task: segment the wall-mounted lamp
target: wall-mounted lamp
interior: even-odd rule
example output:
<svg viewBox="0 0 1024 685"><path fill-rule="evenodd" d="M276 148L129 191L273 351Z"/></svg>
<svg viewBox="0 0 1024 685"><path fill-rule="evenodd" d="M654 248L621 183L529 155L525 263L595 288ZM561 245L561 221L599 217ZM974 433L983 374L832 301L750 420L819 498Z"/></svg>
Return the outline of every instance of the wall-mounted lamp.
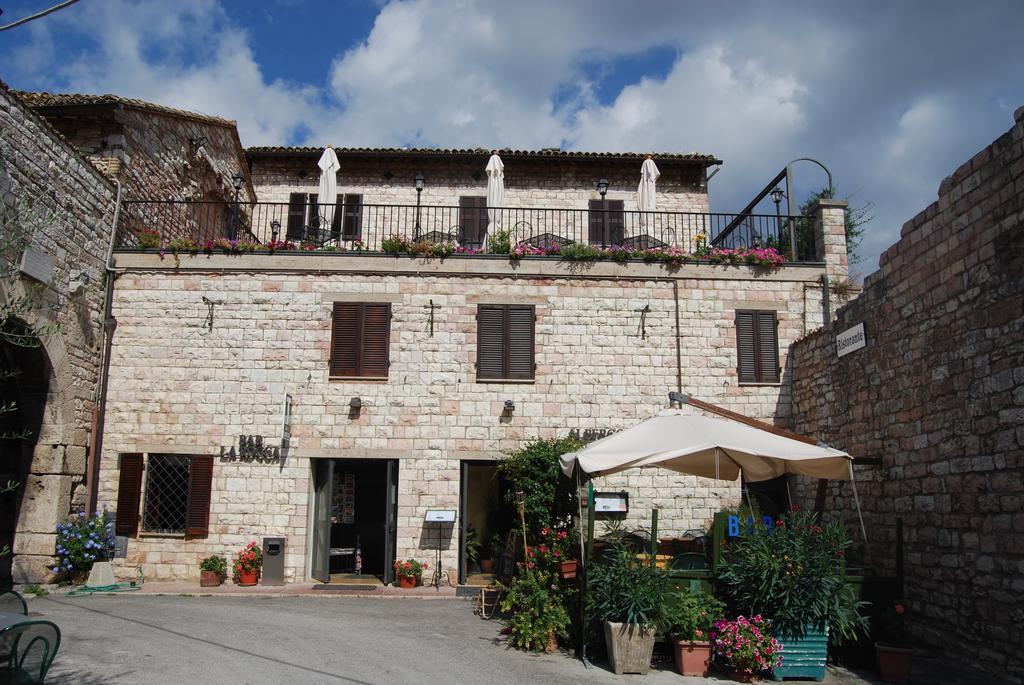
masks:
<svg viewBox="0 0 1024 685"><path fill-rule="evenodd" d="M504 403L504 412L509 415L515 411L515 404L513 400L506 400Z"/></svg>
<svg viewBox="0 0 1024 685"><path fill-rule="evenodd" d="M275 219L271 221L270 225L272 234L272 242L276 243L281 227L281 222Z"/></svg>
<svg viewBox="0 0 1024 685"><path fill-rule="evenodd" d="M668 395L669 399L670 407L680 407L689 400L688 396L678 391L671 391Z"/></svg>
<svg viewBox="0 0 1024 685"><path fill-rule="evenodd" d="M236 192L236 198L237 194L241 190L244 184L245 180L244 176L240 173L236 172L232 177L233 186Z"/></svg>
<svg viewBox="0 0 1024 685"><path fill-rule="evenodd" d="M596 183L596 188L603 200L609 188L609 181L605 178L600 178Z"/></svg>
<svg viewBox="0 0 1024 685"><path fill-rule="evenodd" d="M362 401L360 397L354 397L350 399L349 406L349 414L350 418L358 418L363 405Z"/></svg>
<svg viewBox="0 0 1024 685"><path fill-rule="evenodd" d="M425 187L425 177L418 172L414 178L414 187L418 193L423 191Z"/></svg>

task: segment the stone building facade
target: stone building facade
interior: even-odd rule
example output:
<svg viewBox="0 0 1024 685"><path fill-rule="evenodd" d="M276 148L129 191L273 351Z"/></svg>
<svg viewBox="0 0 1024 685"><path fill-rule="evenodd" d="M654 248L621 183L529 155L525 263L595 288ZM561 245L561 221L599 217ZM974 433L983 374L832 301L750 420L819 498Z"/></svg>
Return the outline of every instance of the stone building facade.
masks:
<svg viewBox="0 0 1024 685"><path fill-rule="evenodd" d="M82 510L86 503L86 476L101 360L106 256L111 245L116 193L114 185L50 125L0 83L0 197L2 201L2 234L5 240L24 232L30 240L31 267L21 267L22 253L1 256L14 262L13 272L0 283L0 301L9 304L26 293L33 296L34 307L18 317L40 329L56 325L57 329L43 338L41 347L31 349L0 341L0 368L19 370L17 377L0 381L1 402L16 402L19 411L0 414L0 431L30 432L23 441L1 440L0 482L18 481L17 491L0 495L2 543L11 545L13 555L4 555L1 577L23 583L47 580L55 548L55 525L73 509Z"/></svg>
<svg viewBox="0 0 1024 685"><path fill-rule="evenodd" d="M910 609L908 627L916 641L958 656L1015 682L1024 681L1024 662L1018 649L1024 638L1024 356L1024 110L1020 108L1011 129L942 181L936 201L903 226L900 240L882 254L879 270L867 277L862 294L837 312L836 322L794 345L793 427L859 457L878 458L879 464L855 467L873 565L895 574L897 520L902 520L905 539L905 590ZM863 323L867 346L837 359L836 334ZM851 489L834 484L828 491L826 510L852 512ZM807 504L815 497L812 483L802 488Z"/></svg>
<svg viewBox="0 0 1024 685"><path fill-rule="evenodd" d="M118 279L113 311L119 325L113 351L99 501L112 510L127 503L138 512L121 573L141 565L148 578L194 578L201 558L211 554L233 555L249 541L271 535L286 538L286 579L303 582L312 577L317 548L328 544L317 537L318 472L330 460L341 470L393 469L393 528L389 533L392 556L434 561L436 530L424 522L429 509L465 511L465 465L487 465L527 441L593 429L622 429L667 406L667 393L676 388L753 417L785 425L790 422L790 344L823 324L822 277L830 273L824 259L775 269L687 263L675 269L653 264L598 262L581 267L550 257L518 260L465 254L439 260L367 254L180 255L177 261L126 250L117 254ZM654 506L661 511L660 531L668 536L707 526L715 510L738 503L738 484L677 476L655 468L603 479L597 487L631 492L628 526L647 526ZM148 465L213 459L208 512L200 535L146 529ZM332 316L338 305L388 305L389 365L383 377L364 380L331 376ZM481 382L477 371L481 306L533 307L534 376L529 380ZM775 316L781 376L769 383L738 382L736 311L756 311ZM286 425L290 436L283 460L264 463L234 459L250 436L259 436L263 445L281 445ZM679 199L666 190L665 205L706 209L707 199L694 172L694 185L679 183ZM456 520L453 531L440 532L443 565L450 570L462 566ZM819 207L819 232L841 225L842 206ZM260 161L252 169L260 197L284 198L295 186L264 191ZM539 180L582 177L570 158L563 172L548 172ZM563 205L589 200L590 182L565 196ZM435 182L440 193L459 194L461 181ZM126 498L124 464L135 474ZM832 254L844 246L820 236ZM387 156L372 178L392 169ZM625 175L618 191L627 198ZM638 169L642 155L628 163Z"/></svg>

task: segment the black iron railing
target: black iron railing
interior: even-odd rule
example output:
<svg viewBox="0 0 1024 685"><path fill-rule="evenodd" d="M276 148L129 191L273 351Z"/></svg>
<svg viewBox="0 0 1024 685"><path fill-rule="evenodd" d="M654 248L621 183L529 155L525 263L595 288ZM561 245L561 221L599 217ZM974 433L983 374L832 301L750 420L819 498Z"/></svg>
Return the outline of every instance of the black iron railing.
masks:
<svg viewBox="0 0 1024 685"><path fill-rule="evenodd" d="M465 250L486 250L487 236L507 232L510 244L526 243L543 249L577 243L601 247L620 246L638 250L663 247L676 247L694 253L701 245L719 248L775 248L790 261L813 261L813 241L807 239L808 218L772 215L672 212L644 212L603 207L587 209L532 207L481 207L351 204L330 205L263 202L245 203L194 201L126 201L119 228L118 245L123 248L140 247L140 235L148 231L150 243L156 240L166 246L176 239L200 244L221 239L263 244L275 241L328 249L381 251L387 238L397 237L410 242L455 243Z"/></svg>

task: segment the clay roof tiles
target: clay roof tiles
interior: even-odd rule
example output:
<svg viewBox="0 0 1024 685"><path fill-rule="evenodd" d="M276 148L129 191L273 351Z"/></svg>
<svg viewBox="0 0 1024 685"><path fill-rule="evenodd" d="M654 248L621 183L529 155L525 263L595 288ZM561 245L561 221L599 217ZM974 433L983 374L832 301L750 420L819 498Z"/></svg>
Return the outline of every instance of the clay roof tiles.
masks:
<svg viewBox="0 0 1024 685"><path fill-rule="evenodd" d="M505 148L498 150L498 154L504 157L513 157L541 159L563 158L585 160L643 160L649 153L658 161L666 160L696 162L707 165L720 164L721 160L712 155L698 153L646 152L599 152L569 151L556 148L546 148L538 150L521 150ZM358 156L367 155L420 156L458 156L473 157L489 155L491 150L487 148L451 148L335 147L336 154ZM318 155L323 149L319 147L256 146L245 149L248 156L307 156Z"/></svg>
<svg viewBox="0 0 1024 685"><path fill-rule="evenodd" d="M235 121L195 112L174 108L137 99L108 94L101 95L18 91L11 91L31 108L39 108L102 105L118 105L212 124L235 128Z"/></svg>

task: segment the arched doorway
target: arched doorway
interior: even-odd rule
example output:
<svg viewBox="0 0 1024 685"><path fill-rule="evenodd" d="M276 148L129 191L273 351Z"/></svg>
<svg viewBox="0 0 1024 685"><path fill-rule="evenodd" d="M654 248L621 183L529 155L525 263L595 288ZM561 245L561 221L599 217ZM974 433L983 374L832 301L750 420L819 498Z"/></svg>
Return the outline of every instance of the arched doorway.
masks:
<svg viewBox="0 0 1024 685"><path fill-rule="evenodd" d="M15 538L25 486L31 469L34 451L43 426L53 372L47 354L42 346L28 347L15 344L0 337L0 488L5 491L0 493L0 549L8 550L0 558L0 586L8 586L12 581L12 564ZM15 484L11 490L6 487L9 483Z"/></svg>

